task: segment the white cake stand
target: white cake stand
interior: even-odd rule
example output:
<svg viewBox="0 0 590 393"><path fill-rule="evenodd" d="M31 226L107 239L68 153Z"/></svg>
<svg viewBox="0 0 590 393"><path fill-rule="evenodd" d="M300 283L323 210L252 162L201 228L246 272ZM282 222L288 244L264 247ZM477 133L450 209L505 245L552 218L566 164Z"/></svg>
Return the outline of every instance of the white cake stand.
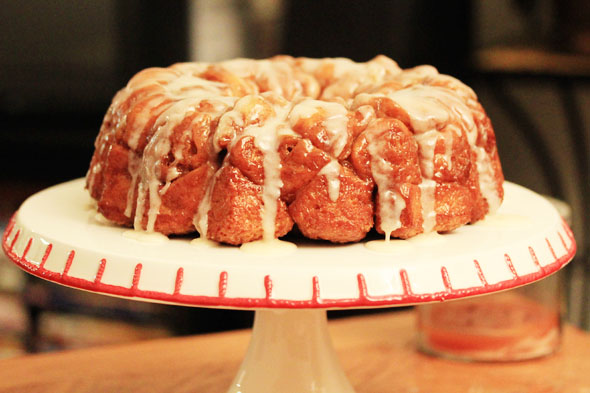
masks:
<svg viewBox="0 0 590 393"><path fill-rule="evenodd" d="M508 182L505 186L505 202L497 213L478 224L463 227L446 235L427 235L408 241L398 241L386 251L373 251L363 243L340 245L312 242L301 244L294 250L265 255L245 252L236 247L223 246L213 247L195 246L187 239L136 240L126 235L128 230L107 224L98 217L93 203L84 189L82 178L44 190L29 198L11 220L3 236L3 249L10 259L29 273L57 283L80 289L137 300L206 307L256 309L256 314L250 348L228 393L307 392L350 393L354 391L344 374L334 352L327 332L326 309L398 306L475 296L512 288L536 281L558 270L573 258L576 246L572 233L549 202L526 189Z"/></svg>

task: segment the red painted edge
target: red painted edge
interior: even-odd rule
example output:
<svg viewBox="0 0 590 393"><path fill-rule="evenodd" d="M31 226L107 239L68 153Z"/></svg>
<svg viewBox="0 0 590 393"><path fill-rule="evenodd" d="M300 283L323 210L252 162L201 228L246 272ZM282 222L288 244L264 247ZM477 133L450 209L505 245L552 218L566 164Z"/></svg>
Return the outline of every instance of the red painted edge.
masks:
<svg viewBox="0 0 590 393"><path fill-rule="evenodd" d="M19 237L20 237L21 231L22 230L18 229L11 243L10 242L9 250L12 251ZM21 257L22 259L22 256Z"/></svg>
<svg viewBox="0 0 590 393"><path fill-rule="evenodd" d="M558 235L562 244L565 250L566 249L567 251L567 246L564 239L563 238L561 234L561 233L558 232Z"/></svg>
<svg viewBox="0 0 590 393"><path fill-rule="evenodd" d="M504 254L504 258L505 262L509 269L515 280L519 278L519 276L509 255L508 254Z"/></svg>
<svg viewBox="0 0 590 393"><path fill-rule="evenodd" d="M75 251L73 250L71 250L66 261L66 263L63 271L62 276L68 276L72 264L75 256Z"/></svg>
<svg viewBox="0 0 590 393"><path fill-rule="evenodd" d="M272 298L272 293L273 283L271 277L268 275L267 274L264 278L265 293L265 297L268 301L269 300Z"/></svg>
<svg viewBox="0 0 590 393"><path fill-rule="evenodd" d="M103 258L101 261L95 277L94 283L97 284L101 282L106 266L106 259Z"/></svg>
<svg viewBox="0 0 590 393"><path fill-rule="evenodd" d="M555 252L553 247L548 238L545 239L548 247L553 257L553 258L557 258L557 256Z"/></svg>
<svg viewBox="0 0 590 393"><path fill-rule="evenodd" d="M180 294L180 291L183 283L184 277L184 270L181 266L177 271L177 273L175 281L174 294L176 295Z"/></svg>
<svg viewBox="0 0 590 393"><path fill-rule="evenodd" d="M409 297L413 296L413 295L409 278L407 271L405 269L401 269L399 273L402 285L403 291L404 296Z"/></svg>
<svg viewBox="0 0 590 393"><path fill-rule="evenodd" d="M315 275L312 279L312 301L314 305L318 305L321 303L320 290L319 281L319 277Z"/></svg>
<svg viewBox="0 0 590 393"><path fill-rule="evenodd" d="M478 277L480 280L482 284L482 286L486 287L489 285L481 267L478 261L476 260L473 261L477 272Z"/></svg>
<svg viewBox="0 0 590 393"><path fill-rule="evenodd" d="M543 271L544 267L541 265L535 252L533 248L529 246L529 252L534 264L539 270Z"/></svg>
<svg viewBox="0 0 590 393"><path fill-rule="evenodd" d="M33 239L31 238L30 238L27 243L23 252L21 256L22 259L26 261L26 256L28 253L32 244Z"/></svg>
<svg viewBox="0 0 590 393"><path fill-rule="evenodd" d="M448 271L444 265L441 269L441 274L443 282L444 285L447 292L451 293L454 291L453 290Z"/></svg>
<svg viewBox="0 0 590 393"><path fill-rule="evenodd" d="M220 299L225 298L226 293L227 289L228 273L224 271L220 273L220 275L218 287L218 294Z"/></svg>
<svg viewBox="0 0 590 393"><path fill-rule="evenodd" d="M135 268L133 277L132 281L132 285L131 289L132 293L136 293L139 289L139 283L143 266L141 263L138 263Z"/></svg>
<svg viewBox="0 0 590 393"><path fill-rule="evenodd" d="M357 275L357 279L359 294L359 300L363 300L367 299L368 295L366 280L363 274L359 274Z"/></svg>
<svg viewBox="0 0 590 393"><path fill-rule="evenodd" d="M365 279L361 273L357 275L360 296L353 298L321 299L319 279L314 275L312 282L312 297L308 300L293 300L272 298L272 282L269 275L265 277L266 296L261 298L226 297L228 278L228 272L220 272L218 296L185 295L179 292L182 284L183 268L178 270L173 293L144 290L138 288L142 266L139 262L135 269L131 287L106 284L101 281L107 260L102 259L95 280L88 280L67 275L74 260L75 250L69 252L63 274L45 269L44 264L51 250L51 244L47 248L40 266L32 263L14 252L14 244L22 232L19 228L9 245L9 238L15 227L15 215L13 215L3 236L2 247L6 255L16 264L24 270L36 276L61 284L85 290L131 298L135 297L150 300L197 306L218 306L240 308L353 308L404 305L461 298L467 296L480 295L527 284L555 272L572 259L576 251L576 244L573 234L567 224L563 224L564 233L572 241L569 249L559 231L557 232L567 252L561 257L556 257L549 242L547 242L556 260L533 273L518 275L511 279L489 285L477 260L473 261L482 285L463 289L453 289L445 267L441 269L445 289L436 293L420 294L413 293L407 271L403 269L399 272L403 290L401 294L374 296L368 295ZM509 256L505 255L505 262L513 273L516 274Z"/></svg>
<svg viewBox="0 0 590 393"><path fill-rule="evenodd" d="M46 248L46 250L43 256L40 264L40 268L44 268L46 262L51 252L52 248L52 244L48 244Z"/></svg>

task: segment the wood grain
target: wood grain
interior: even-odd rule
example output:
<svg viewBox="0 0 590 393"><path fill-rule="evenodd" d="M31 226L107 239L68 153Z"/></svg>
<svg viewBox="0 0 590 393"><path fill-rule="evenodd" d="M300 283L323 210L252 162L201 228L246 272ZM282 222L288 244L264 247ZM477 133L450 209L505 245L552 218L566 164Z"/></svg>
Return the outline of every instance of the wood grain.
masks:
<svg viewBox="0 0 590 393"><path fill-rule="evenodd" d="M333 341L347 375L359 393L411 392L446 393L466 392L471 393L590 393L590 335L571 326L565 326L563 345L559 352L552 356L531 361L507 363L471 363L451 361L424 355L415 351L414 336L414 315L409 311L350 318L329 322ZM67 393L127 392L224 393L231 382L248 345L250 331L237 331L224 333L150 341L125 345L28 356L0 361L0 392L37 392Z"/></svg>

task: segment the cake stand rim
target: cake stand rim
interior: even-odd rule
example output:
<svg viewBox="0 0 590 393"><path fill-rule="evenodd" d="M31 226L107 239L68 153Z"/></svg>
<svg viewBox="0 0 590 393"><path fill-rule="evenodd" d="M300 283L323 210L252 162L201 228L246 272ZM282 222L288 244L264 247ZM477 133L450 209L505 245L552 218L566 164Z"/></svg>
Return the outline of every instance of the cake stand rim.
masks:
<svg viewBox="0 0 590 393"><path fill-rule="evenodd" d="M104 258L97 264L95 279L81 278L69 274L76 252L73 248L68 254L63 270L59 272L47 269L45 263L54 246L53 243L48 243L41 257L36 262L28 258L35 235L42 236L33 233L24 245L19 252L15 246L25 229L16 227L18 210L10 220L3 235L2 247L9 259L26 272L49 281L78 289L136 300L190 306L241 309L280 308L317 308L336 309L388 307L403 306L482 295L514 288L534 282L558 271L572 259L576 251L576 244L572 231L565 222L561 219L561 229L570 243L566 244L561 233L557 232L565 250L564 254L556 255L548 239L547 243L554 257L552 262L540 265L532 248L529 246L531 258L539 269L525 274L516 274L507 253L505 262L515 275L510 279L488 284L475 259L474 265L481 282L476 286L460 288L453 288L449 280L448 273L443 265L440 272L444 288L426 293L416 293L412 290L406 270L400 270L399 275L402 288L402 292L384 296L374 296L368 293L366 278L362 273L357 274L358 296L348 296L337 298L321 298L318 277L314 276L311 285L311 296L307 299L290 299L273 297L273 282L270 276L264 276L264 295L255 297L232 297L227 294L228 273L223 270L219 276L217 296L186 294L181 291L184 268L178 268L174 283L174 289L170 291L156 291L142 288L139 284L143 267L141 263L136 264L130 286L113 285L103 282L102 278L107 262ZM51 187L51 188L78 181L79 179Z"/></svg>

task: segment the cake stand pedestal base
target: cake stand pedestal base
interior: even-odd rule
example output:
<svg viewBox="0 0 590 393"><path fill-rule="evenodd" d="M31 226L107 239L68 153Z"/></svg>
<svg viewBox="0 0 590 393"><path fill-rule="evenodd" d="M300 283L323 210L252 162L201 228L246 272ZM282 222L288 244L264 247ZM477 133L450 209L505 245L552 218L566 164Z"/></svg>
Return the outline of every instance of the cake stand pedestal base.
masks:
<svg viewBox="0 0 590 393"><path fill-rule="evenodd" d="M256 310L251 341L246 355L228 393L308 393L354 393L354 390L346 377L333 348L327 329L327 318L325 310L292 310L283 309L279 310Z"/></svg>

